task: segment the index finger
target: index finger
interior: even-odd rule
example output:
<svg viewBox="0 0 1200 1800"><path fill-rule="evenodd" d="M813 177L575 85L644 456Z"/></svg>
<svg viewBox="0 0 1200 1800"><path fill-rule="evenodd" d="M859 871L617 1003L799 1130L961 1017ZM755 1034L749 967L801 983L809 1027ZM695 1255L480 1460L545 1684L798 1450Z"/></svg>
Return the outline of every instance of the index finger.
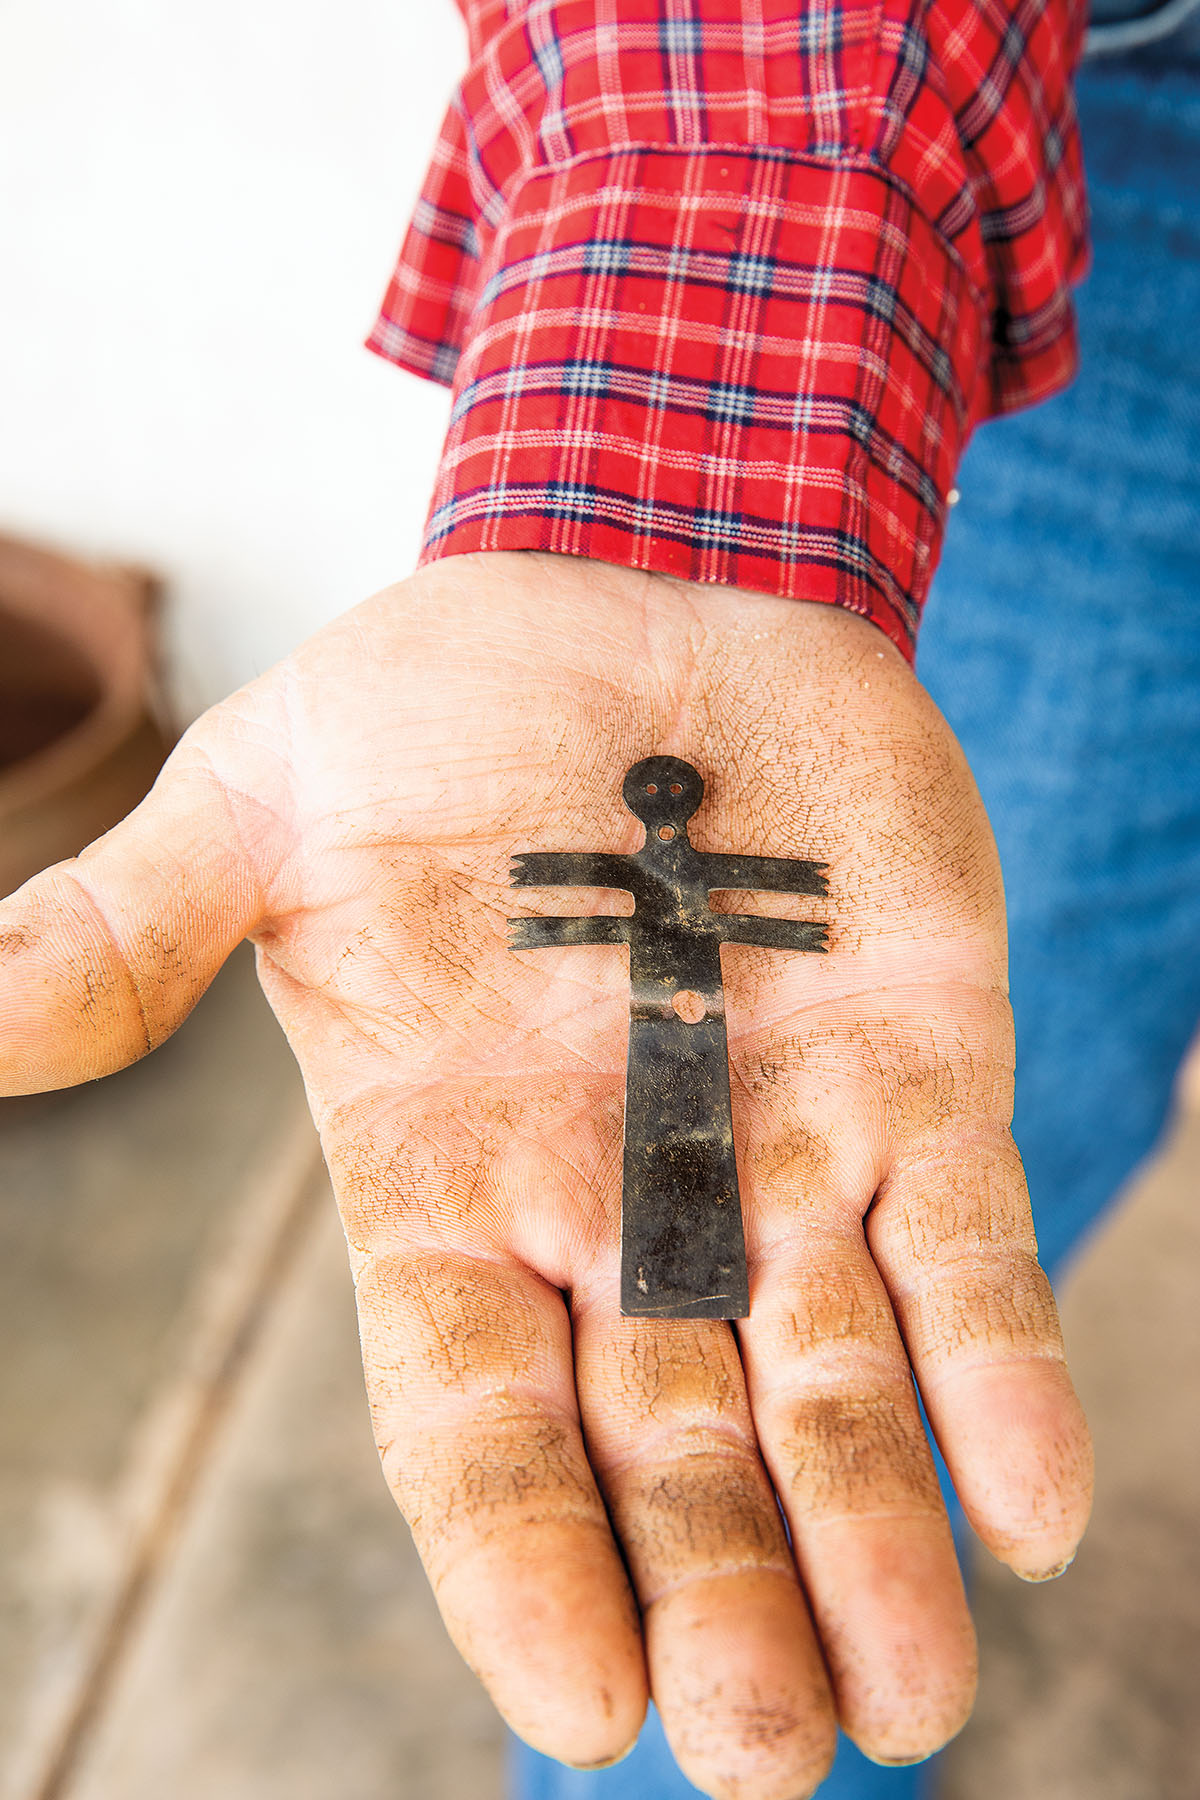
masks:
<svg viewBox="0 0 1200 1800"><path fill-rule="evenodd" d="M413 1534L450 1635L514 1730L538 1750L579 1767L613 1761L630 1747L639 1731L648 1698L639 1617L584 1448L575 1393L570 1322L561 1294L538 1276L510 1262L432 1248L365 1256L357 1280L364 1367L374 1427L386 1478Z"/></svg>

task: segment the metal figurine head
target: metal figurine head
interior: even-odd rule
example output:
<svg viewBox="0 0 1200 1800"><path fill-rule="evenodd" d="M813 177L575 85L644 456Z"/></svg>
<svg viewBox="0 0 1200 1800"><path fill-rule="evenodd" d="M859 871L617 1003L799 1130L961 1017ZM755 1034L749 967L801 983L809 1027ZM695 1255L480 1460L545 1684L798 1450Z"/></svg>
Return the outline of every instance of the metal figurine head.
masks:
<svg viewBox="0 0 1200 1800"><path fill-rule="evenodd" d="M699 807L704 791L703 779L694 767L681 759L669 756L653 756L640 761L629 770L623 783L623 798L627 807L647 828L647 842L687 837L687 822Z"/></svg>

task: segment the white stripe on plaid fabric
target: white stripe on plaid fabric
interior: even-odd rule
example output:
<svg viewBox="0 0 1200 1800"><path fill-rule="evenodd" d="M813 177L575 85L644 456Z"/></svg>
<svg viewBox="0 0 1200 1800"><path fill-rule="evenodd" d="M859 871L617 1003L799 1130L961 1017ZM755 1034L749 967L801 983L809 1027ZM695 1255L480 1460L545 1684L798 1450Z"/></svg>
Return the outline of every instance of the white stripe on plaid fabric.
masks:
<svg viewBox="0 0 1200 1800"><path fill-rule="evenodd" d="M430 546L466 522L514 514L587 523L597 520L614 521L633 536L709 544L735 557L746 552L764 553L784 565L810 561L849 571L876 588L894 609L915 616L907 597L897 586L888 569L872 555L869 545L840 532L811 526L791 530L776 521L742 513L678 507L666 501L640 503L619 491L608 492L585 484L522 485L517 483L498 488L490 484L477 491L466 490L431 515L426 535ZM803 597L802 580L791 597Z"/></svg>
<svg viewBox="0 0 1200 1800"><path fill-rule="evenodd" d="M719 424L771 426L792 439L796 430L796 396L775 394L747 385L703 382L604 363L550 363L525 363L519 371L519 391L526 395L578 395L624 400L671 414L697 415ZM930 476L903 444L883 433L867 408L852 396L807 394L804 401L803 430L851 439L928 509L936 511L943 500ZM478 378L457 394L451 415L458 423L473 408L517 390L511 373ZM762 470L773 469L782 479L790 465L782 458L776 463L760 463ZM846 345L843 359L857 363L862 353ZM559 428L564 446L571 438L569 427ZM887 364L879 363L878 377L887 379Z"/></svg>

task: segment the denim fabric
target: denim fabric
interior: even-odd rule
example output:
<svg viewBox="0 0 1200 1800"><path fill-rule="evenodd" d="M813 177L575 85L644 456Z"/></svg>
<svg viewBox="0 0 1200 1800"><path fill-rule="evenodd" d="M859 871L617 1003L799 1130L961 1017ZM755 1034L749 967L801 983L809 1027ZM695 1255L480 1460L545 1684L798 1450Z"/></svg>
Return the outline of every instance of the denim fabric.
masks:
<svg viewBox="0 0 1200 1800"><path fill-rule="evenodd" d="M918 672L956 731L975 773L1000 844L1009 906L1012 985L1018 1043L1016 1134L1026 1162L1045 1262L1057 1269L1156 1139L1169 1103L1172 1079L1200 1012L1200 30L1171 47L1090 66L1079 83L1091 188L1095 266L1080 302L1083 374L1070 391L1035 411L985 427L969 452L918 655ZM697 1792L676 1770L654 1717L631 1757L610 1771L578 1775L516 1746L512 1776L518 1800L683 1800ZM911 1770L880 1770L844 1743L820 1800L917 1800L935 1789L936 1761Z"/></svg>
<svg viewBox="0 0 1200 1800"><path fill-rule="evenodd" d="M1080 298L1084 372L1071 391L1035 411L984 428L967 456L917 670L961 738L1000 843L1009 907L1011 981L1018 1042L1016 1136L1026 1162L1044 1259L1056 1268L1155 1140L1169 1101L1172 1078L1200 1013L1200 62L1175 68L1098 65L1080 86L1093 209L1095 269Z"/></svg>

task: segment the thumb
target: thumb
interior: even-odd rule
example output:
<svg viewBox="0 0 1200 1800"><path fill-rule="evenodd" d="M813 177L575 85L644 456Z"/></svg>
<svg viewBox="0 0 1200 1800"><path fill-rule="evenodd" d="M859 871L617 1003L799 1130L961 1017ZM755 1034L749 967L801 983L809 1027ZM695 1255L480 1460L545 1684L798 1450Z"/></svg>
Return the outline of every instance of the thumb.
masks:
<svg viewBox="0 0 1200 1800"><path fill-rule="evenodd" d="M206 761L189 753L185 739L144 801L124 821L80 854L41 873L0 904L0 1094L20 1094L67 1086L114 1072L154 1049L181 1023L237 943L257 924L263 910L262 886L237 834L230 797Z"/></svg>

